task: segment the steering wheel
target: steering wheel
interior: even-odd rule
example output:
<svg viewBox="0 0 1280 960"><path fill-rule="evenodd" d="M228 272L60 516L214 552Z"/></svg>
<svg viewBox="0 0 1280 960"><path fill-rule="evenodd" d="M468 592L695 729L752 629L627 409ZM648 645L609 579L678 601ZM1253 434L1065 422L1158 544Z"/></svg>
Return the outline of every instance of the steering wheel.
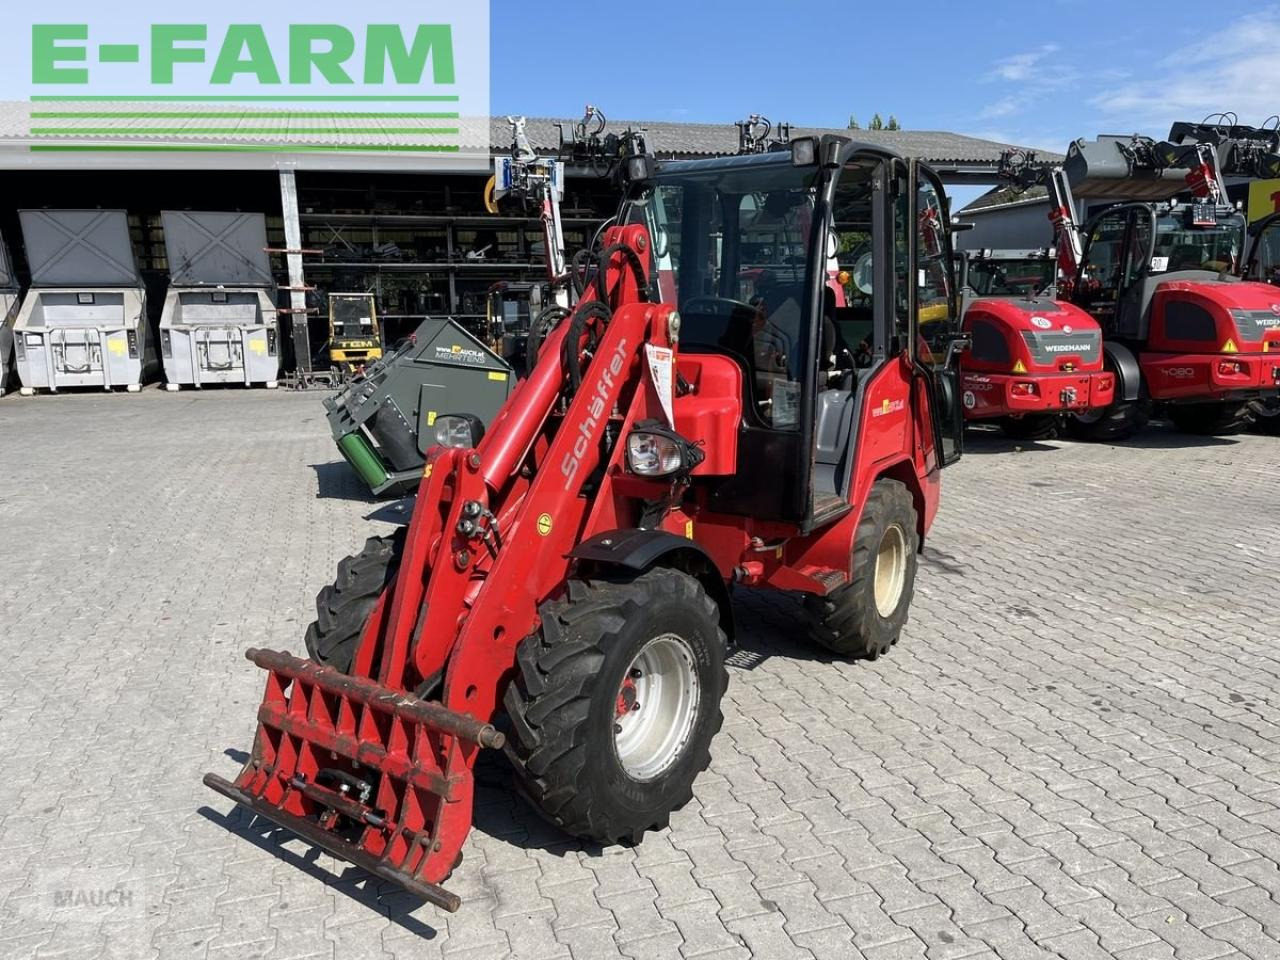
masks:
<svg viewBox="0 0 1280 960"><path fill-rule="evenodd" d="M681 312L708 315L718 317L732 317L740 312L754 317L757 307L734 299L711 296L698 296L687 299L680 307Z"/></svg>

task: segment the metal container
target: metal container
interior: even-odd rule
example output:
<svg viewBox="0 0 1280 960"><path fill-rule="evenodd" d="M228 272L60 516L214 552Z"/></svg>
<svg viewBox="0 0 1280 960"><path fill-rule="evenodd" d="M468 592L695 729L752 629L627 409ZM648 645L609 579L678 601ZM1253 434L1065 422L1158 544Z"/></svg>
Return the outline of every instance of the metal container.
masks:
<svg viewBox="0 0 1280 960"><path fill-rule="evenodd" d="M23 210L19 212L32 283L22 302L14 328L18 375L24 395L43 389L53 392L72 387L124 388L135 393L154 367L155 357L146 322L145 293L133 254L126 213L120 210Z"/></svg>
<svg viewBox="0 0 1280 960"><path fill-rule="evenodd" d="M160 324L160 349L168 391L187 385L199 388L209 384L277 385L280 364L275 285L267 253L265 218L262 213L162 211L162 218L170 279Z"/></svg>
<svg viewBox="0 0 1280 960"><path fill-rule="evenodd" d="M0 396L4 395L12 380L12 368L14 337L13 326L20 303L19 288L12 269L7 249L0 240Z"/></svg>

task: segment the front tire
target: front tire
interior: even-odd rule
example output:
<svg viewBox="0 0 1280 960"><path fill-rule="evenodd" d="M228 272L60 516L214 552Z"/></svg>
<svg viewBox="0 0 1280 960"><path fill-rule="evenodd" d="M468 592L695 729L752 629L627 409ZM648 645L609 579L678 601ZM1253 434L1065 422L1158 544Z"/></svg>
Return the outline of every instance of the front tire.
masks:
<svg viewBox="0 0 1280 960"><path fill-rule="evenodd" d="M999 419L998 423L1004 434L1012 439L1031 441L1052 440L1059 435L1063 419L1057 414L1028 414L1018 417L1004 417Z"/></svg>
<svg viewBox="0 0 1280 960"><path fill-rule="evenodd" d="M316 600L317 618L307 629L305 642L311 660L346 673L350 672L365 626L383 591L394 579L398 570L405 540L405 528L390 536L369 538L360 553L343 559L339 564L335 582L320 591Z"/></svg>
<svg viewBox="0 0 1280 960"><path fill-rule="evenodd" d="M868 497L855 536L853 551L853 581L825 596L806 595L804 605L809 634L815 642L834 653L849 658L875 660L896 644L907 619L915 581L919 541L914 501L907 487L898 481L883 478L875 483Z"/></svg>
<svg viewBox="0 0 1280 960"><path fill-rule="evenodd" d="M1082 414L1070 414L1066 421L1066 432L1072 439L1088 442L1114 442L1127 439L1145 428L1150 419L1151 405L1146 399L1126 400L1121 399L1114 402L1108 407L1088 411Z"/></svg>
<svg viewBox="0 0 1280 960"><path fill-rule="evenodd" d="M1280 435L1280 399L1272 398L1271 399L1254 401L1250 408L1253 416L1253 430L1259 433L1275 436Z"/></svg>
<svg viewBox="0 0 1280 960"><path fill-rule="evenodd" d="M542 605L540 629L522 642L517 651L517 672L505 695L518 782L536 809L570 835L599 843L638 842L646 830L665 828L671 813L691 799L694 778L710 764L709 744L722 725L721 701L727 684L725 634L720 628L718 607L695 578L679 571L659 567L626 582L570 581L566 598Z"/></svg>
<svg viewBox="0 0 1280 960"><path fill-rule="evenodd" d="M1251 419L1248 403L1207 403L1177 404L1169 406L1168 417L1179 432L1204 436L1219 436L1239 433L1249 425Z"/></svg>

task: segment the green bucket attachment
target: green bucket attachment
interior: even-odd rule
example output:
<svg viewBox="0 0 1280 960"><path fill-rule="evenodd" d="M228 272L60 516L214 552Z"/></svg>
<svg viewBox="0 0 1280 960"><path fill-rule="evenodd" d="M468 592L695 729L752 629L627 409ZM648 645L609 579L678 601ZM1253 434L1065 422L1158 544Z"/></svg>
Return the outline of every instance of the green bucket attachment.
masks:
<svg viewBox="0 0 1280 960"><path fill-rule="evenodd" d="M389 474L378 454L360 433L354 432L341 437L337 444L344 457L371 489L377 488L388 480Z"/></svg>

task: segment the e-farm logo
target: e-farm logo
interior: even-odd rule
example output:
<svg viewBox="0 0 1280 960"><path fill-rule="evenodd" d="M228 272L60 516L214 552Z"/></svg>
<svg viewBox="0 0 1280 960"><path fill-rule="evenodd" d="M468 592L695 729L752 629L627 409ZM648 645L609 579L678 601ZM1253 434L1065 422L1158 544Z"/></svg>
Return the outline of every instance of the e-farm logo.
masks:
<svg viewBox="0 0 1280 960"><path fill-rule="evenodd" d="M89 23L36 23L31 25L31 134L33 150L183 150L307 152L324 150L354 152L384 151L450 154L461 152L461 109L488 117L487 4L483 4L484 63L475 62L476 23L443 22L475 19L473 10L441 17L439 22L254 24L170 23L144 24L133 38L121 37L121 27L101 28ZM451 9L430 3L417 5L415 17L429 6L434 14ZM488 162L487 120L483 144L473 144ZM483 76L482 96L474 96L476 76Z"/></svg>
<svg viewBox="0 0 1280 960"><path fill-rule="evenodd" d="M417 25L411 42L406 40L400 24L367 25L362 58L357 58L357 38L349 28L335 24L289 25L286 74L291 85L308 85L319 78L332 84L353 84L352 61L362 59L364 83L383 84L389 67L397 85L416 85L422 83L430 62L432 84L446 87L456 82L451 26L447 24ZM89 84L90 67L69 65L88 63L90 29L88 24L35 24L32 28L32 81L37 84ZM283 72L262 25L232 24L221 38L207 79L211 85L229 84L239 76L253 77L261 85L281 84ZM151 84L159 87L174 84L177 64L209 64L209 27L201 24L152 25L148 47ZM140 43L102 43L95 46L100 64L142 63Z"/></svg>

